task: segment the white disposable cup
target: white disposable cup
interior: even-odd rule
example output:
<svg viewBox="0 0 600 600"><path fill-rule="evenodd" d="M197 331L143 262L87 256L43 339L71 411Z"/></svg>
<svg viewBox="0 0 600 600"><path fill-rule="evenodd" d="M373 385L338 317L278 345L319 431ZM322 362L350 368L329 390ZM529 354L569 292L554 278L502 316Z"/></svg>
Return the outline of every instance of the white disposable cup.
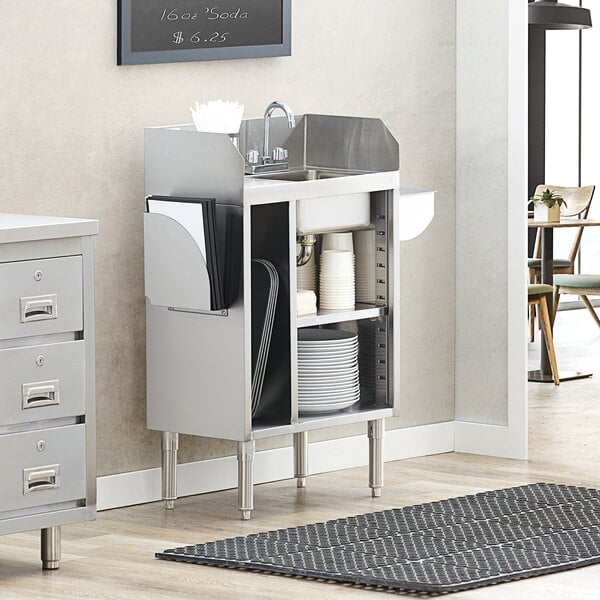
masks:
<svg viewBox="0 0 600 600"><path fill-rule="evenodd" d="M340 250L353 252L353 239L352 232L331 232L323 235L322 251L333 250Z"/></svg>
<svg viewBox="0 0 600 600"><path fill-rule="evenodd" d="M342 250L326 250L321 253L321 273L325 276L334 276L341 277L354 275L354 257L352 251Z"/></svg>

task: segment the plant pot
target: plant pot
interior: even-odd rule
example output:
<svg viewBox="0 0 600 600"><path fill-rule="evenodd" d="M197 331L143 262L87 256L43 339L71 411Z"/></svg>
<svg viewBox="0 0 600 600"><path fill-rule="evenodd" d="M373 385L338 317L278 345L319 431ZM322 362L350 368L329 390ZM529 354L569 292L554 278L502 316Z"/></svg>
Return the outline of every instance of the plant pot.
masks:
<svg viewBox="0 0 600 600"><path fill-rule="evenodd" d="M544 204L540 202L534 205L534 221L556 222L560 222L560 205L556 204L551 208L549 208Z"/></svg>

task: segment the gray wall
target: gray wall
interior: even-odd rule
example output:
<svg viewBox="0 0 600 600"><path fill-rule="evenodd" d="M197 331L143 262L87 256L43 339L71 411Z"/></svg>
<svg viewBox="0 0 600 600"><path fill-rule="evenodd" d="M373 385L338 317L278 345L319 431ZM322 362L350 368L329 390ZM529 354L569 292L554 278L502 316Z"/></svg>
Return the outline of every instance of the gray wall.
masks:
<svg viewBox="0 0 600 600"><path fill-rule="evenodd" d="M507 425L508 316L507 312L508 278L508 233L507 208L509 200L508 174L508 2L504 0L457 0L457 34L456 199L456 384L455 407L456 420L503 425Z"/></svg>
<svg viewBox="0 0 600 600"><path fill-rule="evenodd" d="M455 0L296 0L293 4L293 57L283 58L116 67L116 3L112 0L32 0L3 15L0 38L2 98L0 105L0 211L100 218L102 231L96 242L98 474L124 472L159 465L159 437L145 428L144 311L142 240L143 178L143 127L190 121L188 107L194 99L238 99L246 105L246 116L259 116L274 97L288 102L297 113L314 112L382 117L400 141L402 185L438 189L435 221L421 238L403 245L402 306L404 417L390 427L452 420L454 413L454 346L455 26ZM182 461L234 453L230 443L202 439L182 441Z"/></svg>

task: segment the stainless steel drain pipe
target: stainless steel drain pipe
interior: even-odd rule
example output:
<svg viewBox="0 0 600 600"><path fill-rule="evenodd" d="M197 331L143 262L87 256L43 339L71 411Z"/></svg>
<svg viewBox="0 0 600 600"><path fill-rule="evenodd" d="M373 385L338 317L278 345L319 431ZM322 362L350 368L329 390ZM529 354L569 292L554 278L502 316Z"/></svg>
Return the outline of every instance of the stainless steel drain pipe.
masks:
<svg viewBox="0 0 600 600"><path fill-rule="evenodd" d="M308 434L307 430L302 432L294 433L293 437L294 455L294 475L297 481L297 488L305 488L308 474Z"/></svg>
<svg viewBox="0 0 600 600"><path fill-rule="evenodd" d="M59 568L61 557L61 530L60 526L55 526L53 527L41 529L41 554L42 568L45 570L55 570Z"/></svg>
<svg viewBox="0 0 600 600"><path fill-rule="evenodd" d="M303 266L308 263L313 254L317 238L315 234L305 234L307 235L297 236L297 266Z"/></svg>
<svg viewBox="0 0 600 600"><path fill-rule="evenodd" d="M169 510L174 509L177 492L176 478L177 470L177 458L179 443L179 433L161 431L161 438L162 477L162 497L165 502L165 508Z"/></svg>
<svg viewBox="0 0 600 600"><path fill-rule="evenodd" d="M372 491L372 497L380 497L383 484L383 439L385 427L382 419L368 421L369 455L369 486Z"/></svg>

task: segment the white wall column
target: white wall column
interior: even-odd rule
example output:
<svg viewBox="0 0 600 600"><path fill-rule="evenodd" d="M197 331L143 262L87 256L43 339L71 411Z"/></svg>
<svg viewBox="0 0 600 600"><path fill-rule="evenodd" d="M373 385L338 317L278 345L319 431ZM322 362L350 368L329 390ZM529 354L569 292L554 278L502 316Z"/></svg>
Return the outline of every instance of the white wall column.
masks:
<svg viewBox="0 0 600 600"><path fill-rule="evenodd" d="M526 318L526 225L525 221L526 183L527 87L527 0L457 0L457 157L456 180L457 203L456 220L456 305L455 450L517 458L527 457Z"/></svg>

